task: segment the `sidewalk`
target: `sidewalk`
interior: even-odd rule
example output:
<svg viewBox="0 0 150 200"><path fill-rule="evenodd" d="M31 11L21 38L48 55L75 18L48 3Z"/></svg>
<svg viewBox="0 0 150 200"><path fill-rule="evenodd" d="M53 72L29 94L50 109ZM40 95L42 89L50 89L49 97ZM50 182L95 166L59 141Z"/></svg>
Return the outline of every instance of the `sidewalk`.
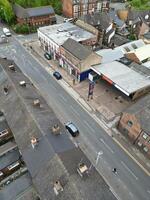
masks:
<svg viewBox="0 0 150 200"><path fill-rule="evenodd" d="M141 165L149 172L150 172L150 160L143 155L130 141L126 138L115 128L114 128L117 123L119 119L119 115L116 115L104 106L101 106L101 108L94 98L92 101L87 101L87 95L85 95L88 91L88 81L84 81L81 83L77 83L73 84L73 79L65 70L60 67L59 66L57 62L53 60L47 61L44 57L44 52L41 48L38 41L26 45L28 50L37 58L37 54L38 55L38 59L40 63L44 66L49 73L51 73L56 70L60 72L63 78L62 82L62 87L70 93L80 104L83 107L91 114L92 114L94 119L96 119L96 120L114 140L121 147L126 150L126 152L132 156L129 157L134 157L137 162ZM31 50L29 46L33 46ZM128 101L125 105L127 106ZM112 97L107 96L110 98ZM101 103L101 98L100 101Z"/></svg>

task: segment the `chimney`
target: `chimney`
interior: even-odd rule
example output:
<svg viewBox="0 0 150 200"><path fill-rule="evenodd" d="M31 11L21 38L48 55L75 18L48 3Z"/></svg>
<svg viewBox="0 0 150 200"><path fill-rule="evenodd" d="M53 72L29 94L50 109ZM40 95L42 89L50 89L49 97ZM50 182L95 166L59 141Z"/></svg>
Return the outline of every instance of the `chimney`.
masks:
<svg viewBox="0 0 150 200"><path fill-rule="evenodd" d="M33 105L39 107L40 107L40 100L39 99L35 99L33 102Z"/></svg>
<svg viewBox="0 0 150 200"><path fill-rule="evenodd" d="M60 181L57 180L54 184L54 188L53 188L56 195L56 196L61 192L63 191L63 188L60 182Z"/></svg>
<svg viewBox="0 0 150 200"><path fill-rule="evenodd" d="M12 65L9 65L9 69L13 71L15 71L15 67L12 63Z"/></svg>

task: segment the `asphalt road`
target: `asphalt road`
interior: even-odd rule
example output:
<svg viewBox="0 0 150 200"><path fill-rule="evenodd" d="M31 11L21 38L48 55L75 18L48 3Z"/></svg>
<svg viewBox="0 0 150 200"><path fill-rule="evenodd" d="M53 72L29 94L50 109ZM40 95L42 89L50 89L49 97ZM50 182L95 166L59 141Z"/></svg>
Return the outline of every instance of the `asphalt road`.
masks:
<svg viewBox="0 0 150 200"><path fill-rule="evenodd" d="M53 108L57 115L59 119L63 122L72 121L76 124L80 131L80 135L74 142L78 144L82 147L87 155L95 164L97 156L97 152L102 152L98 160L97 158L97 163L96 167L103 176L113 191L119 199L126 200L150 200L150 179L138 165L126 154L98 124L68 93L61 87L61 81L57 81L32 57L20 44L13 36L11 42L7 45L0 46L0 55L5 55L10 58L14 59L15 61L25 74L32 79L34 83L41 93L46 99L49 105ZM117 174L112 173L112 168L117 167Z"/></svg>

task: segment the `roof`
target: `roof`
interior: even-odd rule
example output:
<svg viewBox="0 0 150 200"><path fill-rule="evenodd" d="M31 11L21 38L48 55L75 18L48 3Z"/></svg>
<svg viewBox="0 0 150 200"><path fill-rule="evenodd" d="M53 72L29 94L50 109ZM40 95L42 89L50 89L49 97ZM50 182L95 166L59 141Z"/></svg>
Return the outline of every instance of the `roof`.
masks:
<svg viewBox="0 0 150 200"><path fill-rule="evenodd" d="M98 26L102 29L106 30L112 22L111 18L110 17L107 13L103 12L102 13L97 12L90 14L90 13L83 16L82 15L80 19L84 21L84 22L89 24L93 26Z"/></svg>
<svg viewBox="0 0 150 200"><path fill-rule="evenodd" d="M8 66L13 63L13 61L2 59L0 59L0 77L4 77L0 79L0 105L3 109L8 124L14 135L15 139L32 179L33 184L41 199L51 200L52 199L63 200L70 199L77 200L81 199L86 200L92 200L90 199L101 200L106 199L111 200L115 200L115 198L102 178L98 173L94 167L93 167L91 176L84 180L84 185L76 171L78 165L82 158L84 163L88 166L90 166L90 162L81 150L75 146L69 138L64 127L57 118L51 107L50 108L45 100L31 82L20 70L14 62L16 71L15 73L9 70ZM53 189L55 181L59 180L64 189L60 195L56 196ZM62 134L58 136L51 134L51 127L55 124L59 124ZM38 138L39 142L37 148L33 149L30 141L32 136ZM4 95L2 89L5 84L11 84L11 90L7 96ZM33 106L33 100L38 98L42 106L37 108ZM26 87L21 87L18 83L23 80L28 83Z"/></svg>
<svg viewBox="0 0 150 200"><path fill-rule="evenodd" d="M117 34L115 34L113 38L111 40L112 44L113 42L115 46L120 46L126 44L130 42L130 40L124 37ZM123 28L122 32L124 30ZM125 30L126 30L126 29L125 28Z"/></svg>
<svg viewBox="0 0 150 200"><path fill-rule="evenodd" d="M100 55L101 57L102 55L102 59L101 63L107 63L111 62L115 60L117 60L124 56L123 52L121 50L113 49L104 49L96 51L96 54Z"/></svg>
<svg viewBox="0 0 150 200"><path fill-rule="evenodd" d="M146 32L148 33L144 34L144 38L148 39L149 41L150 39L150 32Z"/></svg>
<svg viewBox="0 0 150 200"><path fill-rule="evenodd" d="M106 63L102 64L93 66L90 68L92 69L97 73L100 75L102 74L103 75L112 81L113 81L115 87L116 87L122 91L128 96L136 91L145 87L149 87L150 85L150 79L148 78L148 74L147 76L142 74L142 73L137 72L130 67L127 66L117 61L112 61L114 62Z"/></svg>
<svg viewBox="0 0 150 200"><path fill-rule="evenodd" d="M139 60L141 62L146 59L149 58L150 58L150 44L146 44L148 45L145 45L139 48L135 49L132 51L126 54L134 53Z"/></svg>
<svg viewBox="0 0 150 200"><path fill-rule="evenodd" d="M61 45L69 38L70 38L78 42L87 40L91 38L95 38L96 36L93 34L73 24L69 22L65 22L67 23L58 24L49 26L41 27L38 30L38 34L44 34L45 37L47 37L47 39L51 40L56 44L60 46Z"/></svg>
<svg viewBox="0 0 150 200"><path fill-rule="evenodd" d="M110 9L112 10L109 10L108 14L110 17L114 22L117 26L118 27L123 27L124 24L125 26L125 22L123 20L119 19L119 18L116 11L114 9Z"/></svg>
<svg viewBox="0 0 150 200"><path fill-rule="evenodd" d="M139 48L145 45L144 41L141 39L137 40L134 41L130 42L129 42L125 44L115 48L116 49L120 49L124 54L132 51L136 48L134 48L135 44L137 48Z"/></svg>
<svg viewBox="0 0 150 200"><path fill-rule="evenodd" d="M129 114L134 114L137 118L138 119L143 130L149 134L150 132L150 122L149 124L150 120L150 96L149 94L146 96L141 98L135 103L131 106L127 108L124 112L131 113Z"/></svg>
<svg viewBox="0 0 150 200"><path fill-rule="evenodd" d="M64 48L68 51L74 56L80 60L84 60L85 59L91 54L92 54L92 51L82 45L74 40L70 38L66 40L62 46Z"/></svg>
<svg viewBox="0 0 150 200"><path fill-rule="evenodd" d="M26 8L26 9L17 4L16 3L13 7L15 13L17 17L21 18L25 18L37 16L43 16L51 14L55 14L54 9L50 6L46 6L31 8Z"/></svg>

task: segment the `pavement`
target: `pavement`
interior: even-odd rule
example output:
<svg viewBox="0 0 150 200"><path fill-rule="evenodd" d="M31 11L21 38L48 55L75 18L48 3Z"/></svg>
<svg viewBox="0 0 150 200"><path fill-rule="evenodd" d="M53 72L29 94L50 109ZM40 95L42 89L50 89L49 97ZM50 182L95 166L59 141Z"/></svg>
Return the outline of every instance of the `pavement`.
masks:
<svg viewBox="0 0 150 200"><path fill-rule="evenodd" d="M124 110L127 107L133 103L128 99L125 98L127 97L120 96L120 94L115 90L109 88L110 92L108 96L107 95L103 102L102 99L100 95L98 97L98 93L103 90L102 89L100 84L95 85L97 87L94 92L96 97L89 101L87 101L88 83L88 81L84 81L80 83L76 82L77 83L73 84L73 79L64 69L60 68L57 62L53 60L49 61L46 60L43 55L44 53L39 44L39 42L35 41L37 42L25 43L25 46L28 45L32 46L32 50L28 47L27 47L30 52L35 56L37 55L41 57L38 57L38 58L40 62L44 63L43 67L44 66L48 65L47 66L46 68L48 72L52 74L52 71L58 71L62 74L64 82L63 82L62 86L65 89L89 112L95 114L97 118L101 120L101 124L104 129L107 130L108 134L113 136L114 139L121 144L122 148L126 150L131 156L135 158L135 160L149 172L150 168L150 160L146 157L125 137L115 128L115 126L120 118L119 115L123 109ZM110 104L105 104L105 106L101 105L104 101L106 103L106 99L110 99L113 98L111 94L110 93L115 93L114 98L116 96L120 98L116 100L118 101L116 106L118 109L115 114L114 112L109 110L108 107L112 107L114 104L109 102ZM106 92L107 93L108 88L105 84ZM119 104L123 101L124 103Z"/></svg>
<svg viewBox="0 0 150 200"><path fill-rule="evenodd" d="M97 161L98 152L103 152L99 158L96 168L103 177L110 187L110 188L118 199L127 200L150 200L149 175L133 158L132 156L125 151L128 147L123 149L123 147L120 148L120 144L115 141L116 133L112 138L111 126L114 125L110 123L109 126L104 122L96 116L93 110L87 110L91 108L70 85L63 80L56 81L52 75L54 69L51 68L49 63L41 57L39 55L35 54L29 49L28 50L22 47L21 42L18 38L12 36L12 42L7 46L3 46L0 50L1 55L4 55L14 60L25 74L31 79L39 90L42 95L44 96L50 107L52 107L62 123L70 120L74 122L78 127L80 131L79 137L74 141L86 154L92 163L95 163L95 158ZM118 174L116 175L112 174L112 169L114 166L117 168ZM80 104L76 101L80 100Z"/></svg>

